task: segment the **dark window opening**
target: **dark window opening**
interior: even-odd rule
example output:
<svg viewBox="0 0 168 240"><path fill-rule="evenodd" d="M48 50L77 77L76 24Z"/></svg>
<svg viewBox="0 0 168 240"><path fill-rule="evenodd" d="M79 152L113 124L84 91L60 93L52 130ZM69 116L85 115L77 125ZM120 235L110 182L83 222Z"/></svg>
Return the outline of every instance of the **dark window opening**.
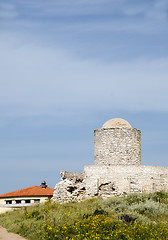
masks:
<svg viewBox="0 0 168 240"><path fill-rule="evenodd" d="M39 203L40 201L40 199L34 199L34 203Z"/></svg>
<svg viewBox="0 0 168 240"><path fill-rule="evenodd" d="M12 200L8 200L7 199L6 204L12 204Z"/></svg>
<svg viewBox="0 0 168 240"><path fill-rule="evenodd" d="M25 203L30 203L30 202L29 198L28 200L25 200Z"/></svg>
<svg viewBox="0 0 168 240"><path fill-rule="evenodd" d="M16 200L16 204L20 204L21 202L21 200Z"/></svg>

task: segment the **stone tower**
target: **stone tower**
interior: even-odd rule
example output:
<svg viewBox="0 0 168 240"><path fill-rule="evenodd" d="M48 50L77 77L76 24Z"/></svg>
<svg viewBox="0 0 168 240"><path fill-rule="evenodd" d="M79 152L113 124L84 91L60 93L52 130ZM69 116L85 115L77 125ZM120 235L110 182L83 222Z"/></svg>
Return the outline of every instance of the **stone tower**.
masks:
<svg viewBox="0 0 168 240"><path fill-rule="evenodd" d="M91 197L100 196L104 198L111 197L115 195L124 195L132 192L143 193L148 193L160 191L168 191L168 167L148 166L141 165L141 131L131 127L131 125L126 121L119 118L108 120L102 127L103 128L94 131L95 149L95 165L84 166L84 173L76 173L64 171L61 172L61 181L55 186L55 190L53 195L53 199L58 202L75 201L80 201Z"/></svg>
<svg viewBox="0 0 168 240"><path fill-rule="evenodd" d="M119 118L115 118L108 121L102 126L102 128L94 131L95 151L95 165L136 165L136 166L141 164L141 131L131 127L131 125L125 120Z"/></svg>

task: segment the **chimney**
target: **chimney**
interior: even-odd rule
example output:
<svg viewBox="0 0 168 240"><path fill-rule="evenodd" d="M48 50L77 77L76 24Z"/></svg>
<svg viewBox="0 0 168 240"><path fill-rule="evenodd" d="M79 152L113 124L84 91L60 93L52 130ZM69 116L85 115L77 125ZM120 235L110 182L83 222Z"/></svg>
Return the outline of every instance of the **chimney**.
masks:
<svg viewBox="0 0 168 240"><path fill-rule="evenodd" d="M41 185L39 185L43 188L47 188L47 186L46 181L42 181Z"/></svg>

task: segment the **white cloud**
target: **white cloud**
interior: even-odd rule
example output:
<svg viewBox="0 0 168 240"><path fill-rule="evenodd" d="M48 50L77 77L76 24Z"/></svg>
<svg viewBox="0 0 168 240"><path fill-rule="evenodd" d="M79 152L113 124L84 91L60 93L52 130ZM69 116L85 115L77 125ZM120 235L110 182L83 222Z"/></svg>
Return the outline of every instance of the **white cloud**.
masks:
<svg viewBox="0 0 168 240"><path fill-rule="evenodd" d="M150 20L155 19L157 21L165 21L167 22L168 13L167 15L168 7L168 2L165 0L155 0L155 1L152 7L148 9L147 13L146 11L146 15Z"/></svg>
<svg viewBox="0 0 168 240"><path fill-rule="evenodd" d="M111 11L114 12L119 9L120 9L121 4L122 4L126 1L124 0L91 0L93 1L83 0L78 1L76 0L66 0L58 1L52 0L48 1L42 0L34 2L33 0L24 0L24 3L23 1L15 0L16 5L18 4L22 6L25 6L28 10L32 10L30 14L37 16L46 16L44 17L51 16L75 16L101 14L110 13Z"/></svg>
<svg viewBox="0 0 168 240"><path fill-rule="evenodd" d="M0 75L1 82L0 95L0 102L6 105L12 105L29 106L38 108L45 113L52 106L63 109L69 108L74 109L86 108L91 109L96 108L103 109L107 108L131 110L159 110L168 111L167 103L168 99L167 91L168 85L167 78L168 70L168 58L154 59L143 59L127 62L113 63L105 63L94 60L90 60L84 61L75 59L60 49L49 49L33 45L25 45L18 47L11 46L9 43L3 43L0 50L1 54L0 64L1 68Z"/></svg>
<svg viewBox="0 0 168 240"><path fill-rule="evenodd" d="M9 19L10 19L10 20L17 17L18 16L18 12L17 12L15 7L14 4L4 3L0 3L0 19L6 19L4 20Z"/></svg>
<svg viewBox="0 0 168 240"><path fill-rule="evenodd" d="M167 11L167 4L168 6L167 0L156 0L148 2L144 0L144 1L120 0L91 0L93 1L83 0L78 1L76 0L67 0L57 1L53 0L49 1L42 0L34 2L33 0L27 0L22 1L16 0L15 1L16 6L20 5L31 11L31 15L34 16L52 17L55 16L76 16L99 15L107 15L107 14L116 16L116 15L120 14L120 16L125 15L131 16L135 16L141 14L144 16L149 16L158 18L158 13L164 15Z"/></svg>
<svg viewBox="0 0 168 240"><path fill-rule="evenodd" d="M19 16L17 5L22 4L29 9L43 8L43 11L36 11L43 15L46 13L50 16L53 14L78 14L93 12L106 13L107 8L113 14L117 9L117 14L122 13L122 17L106 20L93 20L67 23L66 21L41 21L37 14L37 19L32 18L11 20L11 33L7 30L1 30L0 50L1 54L0 63L0 96L1 106L18 106L18 111L26 106L26 111L31 108L31 112L49 113L53 108L66 109L101 108L106 108L134 110L168 110L166 103L168 99L166 91L167 87L168 57L153 58L147 58L145 50L141 59L135 58L131 61L129 57L127 61L115 62L114 57L111 62L104 62L103 57L91 60L92 55L89 55L90 48L95 45L94 38L89 48L82 49L82 44L78 43L79 52L88 51L88 56L87 60L81 60L80 56L72 56L70 48L76 46L76 42L69 42L69 49L63 45L57 43L47 48L44 43L43 36L50 27L51 38L56 39L61 30L64 37L69 29L70 34L80 34L80 32L93 33L93 31L112 32L117 32L122 33L127 31L132 34L140 33L147 34L153 34L164 33L163 29L166 26L160 22L135 18L135 21L123 17L123 15L137 15L142 12L147 18L154 9L160 13L165 11L166 1L155 1L150 9L144 2L138 5L134 4L130 7L125 0L117 1L74 1L64 1L38 2L26 1L15 1L14 5L1 4L6 11L6 16ZM115 52L117 48L122 47L120 43L115 45L112 41L111 46L102 45L108 54L108 47ZM129 47L125 43L124 50ZM26 9L21 9L28 15ZM120 54L121 49L116 52ZM35 32L38 28L38 34ZM138 42L137 44L137 53L138 51ZM95 5L98 6L95 10Z"/></svg>
<svg viewBox="0 0 168 240"><path fill-rule="evenodd" d="M8 4L2 3L0 13L5 20L8 19L8 21L4 21L2 26L11 32L20 31L25 32L32 31L35 35L37 31L46 34L57 35L59 31L64 32L68 31L76 33L93 32L93 31L100 32L122 32L146 34L160 34L166 30L167 26L167 2L164 0L156 0L150 3L144 1L136 2L138 1L115 0L111 1L107 0L89 1L84 0L78 1L74 0L50 1L31 1L33 0L23 1L16 0Z"/></svg>

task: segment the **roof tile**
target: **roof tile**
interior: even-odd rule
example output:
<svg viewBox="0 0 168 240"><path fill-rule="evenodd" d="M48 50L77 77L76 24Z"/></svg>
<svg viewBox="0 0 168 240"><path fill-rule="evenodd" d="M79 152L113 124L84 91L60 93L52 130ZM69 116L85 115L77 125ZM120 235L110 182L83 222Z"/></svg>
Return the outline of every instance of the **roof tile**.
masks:
<svg viewBox="0 0 168 240"><path fill-rule="evenodd" d="M40 186L33 186L31 187L30 187L14 191L4 194L2 194L1 193L0 198L11 197L30 196L44 196L53 195L53 193L54 189L48 187L44 188L43 188Z"/></svg>

